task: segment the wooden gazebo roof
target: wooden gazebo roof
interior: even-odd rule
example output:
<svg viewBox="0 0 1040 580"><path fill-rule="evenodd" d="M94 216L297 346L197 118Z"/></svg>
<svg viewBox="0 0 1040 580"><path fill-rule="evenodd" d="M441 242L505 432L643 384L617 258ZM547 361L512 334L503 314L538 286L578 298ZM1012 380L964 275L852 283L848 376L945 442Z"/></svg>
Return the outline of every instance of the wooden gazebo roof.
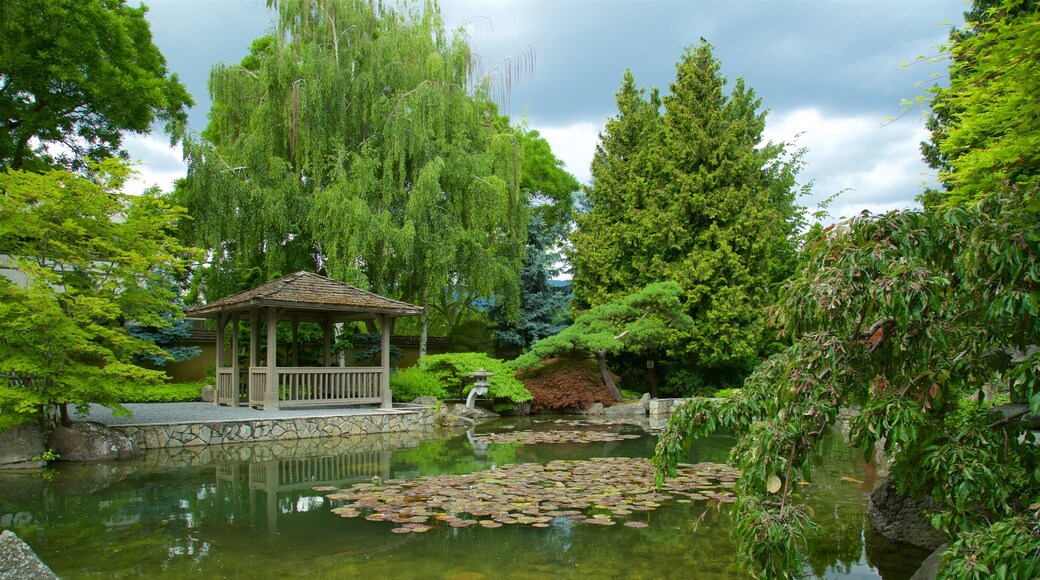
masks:
<svg viewBox="0 0 1040 580"><path fill-rule="evenodd" d="M290 314L294 313L305 316L327 314L340 321L373 319L380 314L395 316L409 316L421 314L422 308L405 302L392 300L321 275L303 271L299 271L259 286L186 311L186 316L193 318L217 318L223 313L242 312L264 307L284 308Z"/></svg>

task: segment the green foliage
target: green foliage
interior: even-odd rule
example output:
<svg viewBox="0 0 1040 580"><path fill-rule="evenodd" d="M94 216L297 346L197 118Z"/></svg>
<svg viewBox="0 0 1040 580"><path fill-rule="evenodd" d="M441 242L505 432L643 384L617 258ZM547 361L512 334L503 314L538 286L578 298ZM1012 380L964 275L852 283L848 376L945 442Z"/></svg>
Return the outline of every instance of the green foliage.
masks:
<svg viewBox="0 0 1040 580"><path fill-rule="evenodd" d="M22 278L17 284L0 277L0 375L16 379L0 382L0 413L28 421L56 408L63 412L68 404L82 406L95 402L118 409L118 386L128 384L157 384L165 378L161 372L143 369L131 363L137 355L163 354L157 345L129 334L123 321L161 328L172 323L163 317L176 296L159 282L169 272L177 273L193 254L171 237L171 229L183 213L153 195L129 196L118 192L129 171L121 161L109 160L95 166L93 181L60 169L38 174L10 170L0 175L0 245L9 255L7 266Z"/></svg>
<svg viewBox="0 0 1040 580"><path fill-rule="evenodd" d="M541 339L513 363L516 368L525 370L537 367L542 360L558 356L590 355L600 352L614 353L624 351L642 353L652 350L666 350L678 347L678 335L692 323L683 310L681 299L682 291L676 284L667 281L649 285L639 291L591 309L578 317L573 324L555 335Z"/></svg>
<svg viewBox="0 0 1040 580"><path fill-rule="evenodd" d="M564 164L552 151L548 142L535 130L530 130L524 125L515 128L515 132L520 143L521 163L521 173L520 186L531 204L532 217L537 217L544 225L546 232L551 232L554 238L565 235L573 221L574 197L581 187L576 178L564 169Z"/></svg>
<svg viewBox="0 0 1040 580"><path fill-rule="evenodd" d="M489 311L489 318L495 322L494 332L497 348L519 353L544 337L554 335L566 327L570 320L569 295L566 287L550 284L551 279L560 272L554 265L561 258L553 249L557 237L550 226L544 222L540 215L534 215L528 224L528 245L521 272L520 285L520 318L514 322L508 321L506 309L498 304Z"/></svg>
<svg viewBox="0 0 1040 580"><path fill-rule="evenodd" d="M694 368L674 364L668 366L665 375L665 383L662 390L670 396L683 397L705 397L718 396L716 391L733 389L741 386L744 380L750 373L752 369L744 367Z"/></svg>
<svg viewBox="0 0 1040 580"><path fill-rule="evenodd" d="M117 387L119 403L162 403L195 402L200 401L201 390L208 383L204 382L185 382L179 383L144 384L142 385L124 384Z"/></svg>
<svg viewBox="0 0 1040 580"><path fill-rule="evenodd" d="M492 333L484 319L477 318L471 318L457 324L449 331L446 337L449 352L484 352L492 355L494 343Z"/></svg>
<svg viewBox="0 0 1040 580"><path fill-rule="evenodd" d="M706 383L703 373L697 370L680 368L672 371L666 375L665 384L665 392L681 397L709 396L713 393L715 389Z"/></svg>
<svg viewBox="0 0 1040 580"><path fill-rule="evenodd" d="M353 335L346 339L348 341L342 345L349 349L356 343L359 348L352 355L353 364L360 366L379 366L382 354L381 339L381 334L377 333L360 333ZM389 351L389 356L391 361L398 361L404 358L404 354L400 348L391 344ZM341 338L345 337L347 333L344 333Z"/></svg>
<svg viewBox="0 0 1040 580"><path fill-rule="evenodd" d="M138 357L139 361L147 361L159 367L164 367L169 360L178 362L192 359L200 355L202 349L197 346L184 346L184 340L191 334L192 324L188 319L183 318L184 303L180 295L180 287L172 277L167 276L163 283L168 291L175 297L171 302L167 311L159 314L167 323L164 327L145 326L131 322L127 326L129 332L136 337L150 341L160 347L163 351L162 355L145 354Z"/></svg>
<svg viewBox="0 0 1040 580"><path fill-rule="evenodd" d="M927 195L926 203L947 206L970 204L1007 183L1027 188L1039 186L1040 162L1040 104L1034 96L1040 92L1040 77L1036 73L1040 60L1040 4L1025 0L976 1L966 16L967 29L952 29L947 54L950 60L949 86L932 88L932 107L929 124L932 134L931 140L921 145L927 162L937 171L948 191Z"/></svg>
<svg viewBox="0 0 1040 580"><path fill-rule="evenodd" d="M581 306L603 305L650 283L668 279L682 287L684 307L693 324L683 331L680 353L689 356L696 366L742 365L756 358L769 338L762 335L763 312L795 265L798 232L804 222L802 208L795 205L795 177L800 165L800 153L788 154L784 145L762 142L766 114L758 111L761 103L739 78L728 96L723 93L726 83L710 44L688 49L676 67L676 77L663 101L654 89L646 101L628 71L617 95L618 115L608 121L592 162L593 185L588 190L591 211L577 217L578 230L572 234L575 298Z"/></svg>
<svg viewBox="0 0 1040 580"><path fill-rule="evenodd" d="M483 353L450 353L428 356L420 361L420 368L437 379L452 398L464 398L472 387L473 379L470 374L481 369L494 373L488 380L488 397L506 403L518 403L531 400L532 395L515 376L515 371L507 366L505 362L491 357Z"/></svg>
<svg viewBox="0 0 1040 580"><path fill-rule="evenodd" d="M498 296L512 321L518 316L518 274L523 256L528 204L520 188L520 156L516 136L488 97L488 81L474 74L472 54L463 31L446 32L436 3L403 2L401 6L357 0L285 1L271 1L278 14L272 35L253 42L251 53L239 64L217 64L211 73L212 108L204 139L186 142L188 176L175 194L196 220L185 232L191 242L212 251L212 266L202 273L198 285L209 300L231 293L251 278L261 282L295 270L318 271L373 292L419 304L451 328L463 321L476 299Z"/></svg>
<svg viewBox="0 0 1040 580"><path fill-rule="evenodd" d="M6 0L0 4L0 170L7 168L40 171L56 166L84 169L87 160L126 154L121 149L122 132L149 133L155 120L165 121L167 132L179 139L192 100L176 76L168 74L165 59L153 43L144 5L136 8L126 6L125 0ZM69 153L55 153L66 147Z"/></svg>
<svg viewBox="0 0 1040 580"><path fill-rule="evenodd" d="M31 461L36 462L45 462L56 461L60 458L60 454L57 453L52 449L47 448L42 454L31 457Z"/></svg>
<svg viewBox="0 0 1040 580"><path fill-rule="evenodd" d="M439 379L422 367L416 366L402 369L398 369L390 374L390 387L392 392L393 400L399 402L409 402L419 397L432 396L439 400L448 398L448 393Z"/></svg>
<svg viewBox="0 0 1040 580"><path fill-rule="evenodd" d="M747 509L737 524L740 550L748 571L770 577L797 573L798 556L761 552L752 542L751 528L768 530L768 537L795 539L806 535L806 520L784 511L800 501L792 494L792 477L807 470L818 441L841 407L859 405L862 411L851 423L851 440L869 456L882 444L891 459L891 471L900 490L912 496L930 495L947 510L932 523L956 539L972 538L1003 521L1012 530L1025 515L1022 500L1040 494L1040 452L1016 421L992 421L962 398L993 382L995 371L1010 379L1003 387L1012 389L1035 410L1038 406L1040 357L1028 347L1040 343L1036 298L1040 293L1040 202L1036 192L1013 188L988 194L976 206L939 213L930 210L895 212L878 216L864 215L828 229L806 246L802 268L783 289L775 312L778 325L794 340L791 348L759 367L732 398L721 402L692 402L675 415L660 442L656 460L660 475L667 473L684 441L726 427L743 434L731 456L743 473L737 488ZM971 560L949 560L952 569L971 568ZM774 545L775 550L799 547L794 541ZM994 555L1009 547L993 545Z"/></svg>
<svg viewBox="0 0 1040 580"><path fill-rule="evenodd" d="M1035 578L1040 576L1040 504L1030 504L1027 514L998 522L963 535L948 548L944 555L947 565L940 571L939 578L976 579L1003 578Z"/></svg>

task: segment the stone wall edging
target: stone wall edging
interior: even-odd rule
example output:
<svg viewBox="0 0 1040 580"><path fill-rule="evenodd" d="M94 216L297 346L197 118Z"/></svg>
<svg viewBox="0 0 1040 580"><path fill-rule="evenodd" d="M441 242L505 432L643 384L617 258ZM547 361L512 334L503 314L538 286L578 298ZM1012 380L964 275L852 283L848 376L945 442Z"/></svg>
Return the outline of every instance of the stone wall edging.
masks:
<svg viewBox="0 0 1040 580"><path fill-rule="evenodd" d="M414 431L433 429L434 415L430 409L415 409L401 412L357 415L300 417L163 424L113 425L112 428L119 430L135 441L141 449L150 449L216 445L234 443L287 440Z"/></svg>

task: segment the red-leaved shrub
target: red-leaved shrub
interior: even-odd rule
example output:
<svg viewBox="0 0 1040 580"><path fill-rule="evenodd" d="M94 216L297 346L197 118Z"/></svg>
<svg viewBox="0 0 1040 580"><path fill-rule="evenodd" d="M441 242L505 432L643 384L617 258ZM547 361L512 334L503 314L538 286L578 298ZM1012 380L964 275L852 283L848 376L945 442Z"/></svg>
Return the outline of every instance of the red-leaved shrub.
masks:
<svg viewBox="0 0 1040 580"><path fill-rule="evenodd" d="M584 410L596 402L607 404L615 402L604 384L595 361L564 358L550 360L543 366L520 375L520 379L533 396L531 403L533 411L559 411ZM614 375L615 384L620 380Z"/></svg>

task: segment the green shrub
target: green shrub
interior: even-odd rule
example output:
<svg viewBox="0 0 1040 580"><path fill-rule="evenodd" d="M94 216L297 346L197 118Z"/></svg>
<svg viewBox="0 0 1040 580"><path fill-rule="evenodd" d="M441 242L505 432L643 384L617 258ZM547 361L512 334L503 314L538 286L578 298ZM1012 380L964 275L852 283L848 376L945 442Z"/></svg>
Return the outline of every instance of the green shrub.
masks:
<svg viewBox="0 0 1040 580"><path fill-rule="evenodd" d="M701 370L686 368L678 368L666 374L663 391L680 397L711 396L717 388L706 384L704 374Z"/></svg>
<svg viewBox="0 0 1040 580"><path fill-rule="evenodd" d="M421 396L432 396L440 400L448 397L448 393L438 378L421 367L416 366L394 371L390 376L390 384L393 400L399 402L409 402Z"/></svg>
<svg viewBox="0 0 1040 580"><path fill-rule="evenodd" d="M172 383L150 386L132 386L121 388L119 392L119 399L121 403L159 403L182 402L199 402L201 390L207 383L201 382Z"/></svg>
<svg viewBox="0 0 1040 580"><path fill-rule="evenodd" d="M488 396L492 399L517 403L532 400L532 395L515 376L515 371L507 366L505 362L491 357L483 353L452 353L428 356L419 362L421 367L438 379L450 397L462 398L467 395L474 381L470 374L481 368L495 374L489 379Z"/></svg>

